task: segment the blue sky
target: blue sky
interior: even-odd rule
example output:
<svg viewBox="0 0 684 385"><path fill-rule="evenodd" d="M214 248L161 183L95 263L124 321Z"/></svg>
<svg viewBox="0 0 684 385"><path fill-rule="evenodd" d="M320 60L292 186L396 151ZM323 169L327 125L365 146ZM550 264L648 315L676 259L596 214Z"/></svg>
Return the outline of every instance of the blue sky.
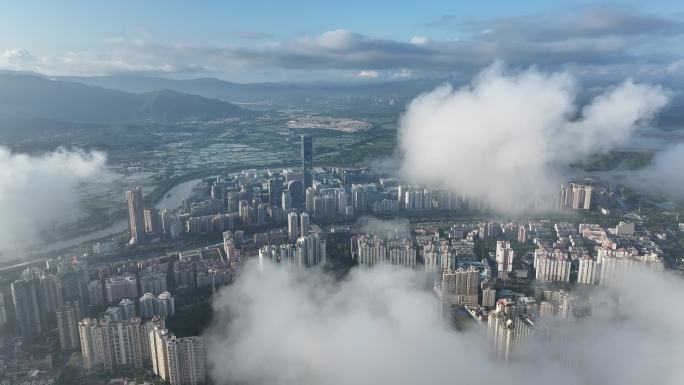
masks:
<svg viewBox="0 0 684 385"><path fill-rule="evenodd" d="M0 67L35 71L58 75L98 75L124 73L150 73L173 77L216 76L236 81L307 80L347 80L435 76L467 74L496 59L517 65L570 66L593 73L636 70L627 66L639 64L638 70L655 74L656 66L678 69L682 47L684 4L674 1L603 3L576 1L400 1L184 1L166 0L124 1L72 0L48 1L1 1L0 24Z"/></svg>

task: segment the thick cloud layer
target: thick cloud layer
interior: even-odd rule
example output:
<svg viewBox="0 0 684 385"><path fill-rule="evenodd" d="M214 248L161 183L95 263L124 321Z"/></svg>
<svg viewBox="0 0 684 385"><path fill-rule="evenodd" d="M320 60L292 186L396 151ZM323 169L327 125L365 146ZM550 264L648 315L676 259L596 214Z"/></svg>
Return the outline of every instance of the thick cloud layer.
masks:
<svg viewBox="0 0 684 385"><path fill-rule="evenodd" d="M576 102L578 88L575 80L568 72L544 73L533 68L517 73L507 73L501 64L495 64L479 74L471 84L461 89L454 89L447 84L412 100L401 120L399 131L399 145L403 156L402 173L408 180L416 183L433 185L485 199L496 209L503 211L517 211L536 206L540 202L548 202L556 186L562 179L556 170L576 161L581 161L590 154L605 151L625 142L641 124L648 122L668 101L667 92L657 86L637 84L630 80L605 90L581 109Z"/></svg>
<svg viewBox="0 0 684 385"><path fill-rule="evenodd" d="M566 384L678 384L683 374L679 360L684 350L684 336L679 329L683 313L676 303L677 296L684 288L681 278L663 274L639 273L625 281L628 285L618 288L621 302L613 301L608 293L595 303L605 303L603 307L595 306L592 317L557 329L555 333L567 333L550 346L546 345L528 359L507 365L491 360L482 328L473 328L466 332L456 332L440 318L438 304L429 289L422 287L423 275L417 272L382 268L370 270L354 270L346 281L335 283L317 269L299 273L278 266L267 265L265 270L248 269L235 284L222 290L215 299L216 319L210 332L206 336L212 377L218 384L280 384L285 385L444 384L489 382L515 384L543 383ZM557 360L553 352L563 352L573 360Z"/></svg>
<svg viewBox="0 0 684 385"><path fill-rule="evenodd" d="M650 192L655 192L674 199L684 199L684 144L679 144L669 147L655 154L650 165L635 172L629 181L633 182L634 187Z"/></svg>
<svg viewBox="0 0 684 385"><path fill-rule="evenodd" d="M88 180L94 180L104 174L105 155L97 152L87 153L77 150L72 151L61 149L39 156L12 153L9 149L0 147L0 214L0 260L11 260L20 258L27 247L34 246L41 243L40 234L69 219L77 217L79 213L77 191L79 183Z"/></svg>

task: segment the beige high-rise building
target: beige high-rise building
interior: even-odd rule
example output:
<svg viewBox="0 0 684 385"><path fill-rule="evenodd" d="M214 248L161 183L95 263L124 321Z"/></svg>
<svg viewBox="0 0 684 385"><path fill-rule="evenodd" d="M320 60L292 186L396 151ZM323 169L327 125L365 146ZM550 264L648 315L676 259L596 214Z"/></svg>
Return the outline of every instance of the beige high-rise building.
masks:
<svg viewBox="0 0 684 385"><path fill-rule="evenodd" d="M146 323L142 323L140 318L135 317L129 321L112 321L105 319L98 321L91 318L86 318L79 322L79 333L84 366L87 371L91 371L99 369L110 370L116 367L123 367L132 366L138 368L142 368L144 364L150 360L149 343L149 334L152 327L164 327L163 319L155 318Z"/></svg>
<svg viewBox="0 0 684 385"><path fill-rule="evenodd" d="M585 186L584 189L584 196L583 209L588 210L590 210L591 206L592 192L593 190L591 186Z"/></svg>
<svg viewBox="0 0 684 385"><path fill-rule="evenodd" d="M531 318L518 313L514 305L511 306L503 300L499 300L494 311L490 312L488 318L488 329L487 334L491 351L494 358L507 362L511 360L523 357L528 354L534 333L534 324Z"/></svg>
<svg viewBox="0 0 684 385"><path fill-rule="evenodd" d="M579 263L578 275L577 282L583 284L592 285L596 283L597 279L597 263L592 257L588 256L584 256L580 258Z"/></svg>
<svg viewBox="0 0 684 385"><path fill-rule="evenodd" d="M229 231L223 232L223 238L224 250L226 257L227 262L232 266L236 263L236 244L238 243L234 236L233 232Z"/></svg>
<svg viewBox="0 0 684 385"><path fill-rule="evenodd" d="M388 261L391 265L396 266L403 267L409 269L415 269L416 265L416 249L409 243L393 247L388 250Z"/></svg>
<svg viewBox="0 0 684 385"><path fill-rule="evenodd" d="M90 318L86 318L79 322L79 328L78 326L84 368L87 371L92 371L97 365L95 338L95 331L97 327L97 320Z"/></svg>
<svg viewBox="0 0 684 385"><path fill-rule="evenodd" d="M590 210L592 202L592 196L594 192L594 188L591 186L574 183L560 185L560 191L557 205L557 209Z"/></svg>
<svg viewBox="0 0 684 385"><path fill-rule="evenodd" d="M157 234L161 233L161 218L159 212L156 208L145 208L143 211L145 231L148 234Z"/></svg>
<svg viewBox="0 0 684 385"><path fill-rule="evenodd" d="M151 358L153 366L153 370L159 377L173 385L196 385L205 383L206 379L206 356L202 337L193 337L177 338L167 330L162 328L155 328L150 331L149 339Z"/></svg>
<svg viewBox="0 0 684 385"><path fill-rule="evenodd" d="M571 263L568 254L564 251L559 249L549 250L539 248L535 250L534 259L534 265L536 273L536 279L541 282L569 282L570 277Z"/></svg>
<svg viewBox="0 0 684 385"><path fill-rule="evenodd" d="M454 271L446 270L442 273L441 281L438 281L435 287L435 290L443 302L452 305L478 305L479 270L471 265L468 269L460 268Z"/></svg>
<svg viewBox="0 0 684 385"><path fill-rule="evenodd" d="M138 186L135 189L127 191L126 195L128 208L129 222L129 230L131 237L131 244L140 243L145 242L145 225L143 207L143 196L142 187Z"/></svg>
<svg viewBox="0 0 684 385"><path fill-rule="evenodd" d="M496 291L494 288L488 287L489 288L484 288L482 291L482 306L487 308L494 307L496 303Z"/></svg>

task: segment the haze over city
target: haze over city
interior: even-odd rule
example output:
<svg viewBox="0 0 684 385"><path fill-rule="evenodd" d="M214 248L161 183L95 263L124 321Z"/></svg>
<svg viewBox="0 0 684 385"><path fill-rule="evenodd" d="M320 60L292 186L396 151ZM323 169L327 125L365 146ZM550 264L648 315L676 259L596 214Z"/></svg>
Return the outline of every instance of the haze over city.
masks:
<svg viewBox="0 0 684 385"><path fill-rule="evenodd" d="M4 3L0 18L0 385L97 384L406 384L476 382L587 384L680 384L684 343L676 297L684 287L684 96L684 7L675 1L635 2L405 2L137 1L30 1Z"/></svg>

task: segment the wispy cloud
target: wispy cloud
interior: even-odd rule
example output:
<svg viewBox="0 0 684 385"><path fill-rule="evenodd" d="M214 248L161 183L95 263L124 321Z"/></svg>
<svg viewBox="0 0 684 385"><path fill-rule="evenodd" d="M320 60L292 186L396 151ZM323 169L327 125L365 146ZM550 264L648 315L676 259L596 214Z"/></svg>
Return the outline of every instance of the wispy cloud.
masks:
<svg viewBox="0 0 684 385"><path fill-rule="evenodd" d="M37 245L41 243L41 233L64 222L78 218L80 214L77 195L79 183L100 179L107 174L105 167L106 155L98 152L87 153L83 151L61 149L38 156L14 153L4 147L0 147L0 220L0 260L17 259L22 257L26 247L30 245Z"/></svg>
<svg viewBox="0 0 684 385"><path fill-rule="evenodd" d="M464 22L453 16L444 16L437 24L455 23L456 39L432 39L427 36L415 36L408 41L366 35L344 29L331 30L314 36L303 36L259 43L258 40L272 37L260 31L236 31L235 36L254 41L250 46L186 44L160 44L151 39L121 38L109 39L100 50L89 52L71 52L49 57L24 55L26 50L7 51L7 57L0 59L0 65L50 73L77 73L95 74L120 72L201 73L221 74L243 69L258 70L321 71L336 70L358 75L360 71L395 72L404 69L415 72L459 73L469 75L495 60L503 60L511 65L525 67L533 64L556 68L570 65L588 71L607 69L605 73L616 73L613 68L621 71L617 76L639 72L644 66L657 67L662 74L682 57L672 47L684 33L684 23L678 18L653 15L619 7L580 8L563 15L534 15Z"/></svg>
<svg viewBox="0 0 684 385"><path fill-rule="evenodd" d="M258 40L272 38L273 34L266 32L250 30L238 30L233 32L233 36L243 39L254 40Z"/></svg>
<svg viewBox="0 0 684 385"><path fill-rule="evenodd" d="M378 71L370 70L361 70L356 76L357 78L366 79L374 79L379 77L380 75Z"/></svg>
<svg viewBox="0 0 684 385"><path fill-rule="evenodd" d="M479 22L472 22L465 24L467 30L474 32L486 30L490 38L515 39L524 39L532 41L550 41L580 38L615 36L664 35L679 35L684 33L684 21L677 19L641 12L631 9L619 7L598 7L594 6L575 9L561 14L547 14L500 18Z"/></svg>

